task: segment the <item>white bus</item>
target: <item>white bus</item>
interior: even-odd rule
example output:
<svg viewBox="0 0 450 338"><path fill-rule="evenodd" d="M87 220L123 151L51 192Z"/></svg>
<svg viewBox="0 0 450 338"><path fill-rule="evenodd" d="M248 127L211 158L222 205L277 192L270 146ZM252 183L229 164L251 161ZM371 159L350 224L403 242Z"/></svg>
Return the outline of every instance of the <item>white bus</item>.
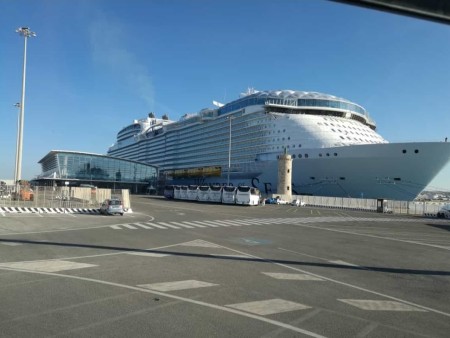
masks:
<svg viewBox="0 0 450 338"><path fill-rule="evenodd" d="M221 203L222 201L222 187L220 186L211 186L209 190L209 201L212 202Z"/></svg>
<svg viewBox="0 0 450 338"><path fill-rule="evenodd" d="M166 186L164 193L166 198L172 198L180 200L187 200L205 202L211 202L227 204L252 205L259 205L260 201L260 193L258 189L253 187L245 186L233 187L235 186L204 186L191 185L187 186Z"/></svg>
<svg viewBox="0 0 450 338"><path fill-rule="evenodd" d="M236 195L236 204L245 205L258 205L260 201L260 195L261 197L259 190L256 188L251 187L247 186L240 186L237 188Z"/></svg>
<svg viewBox="0 0 450 338"><path fill-rule="evenodd" d="M175 186L171 185L166 185L164 189L164 197L171 199L175 198Z"/></svg>
<svg viewBox="0 0 450 338"><path fill-rule="evenodd" d="M236 187L232 186L224 186L222 189L222 203L227 204L235 204L236 202Z"/></svg>
<svg viewBox="0 0 450 338"><path fill-rule="evenodd" d="M174 199L180 199L181 189L181 187L177 185L175 185L174 188Z"/></svg>
<svg viewBox="0 0 450 338"><path fill-rule="evenodd" d="M198 186L196 185L189 185L187 191L187 198L188 200L192 200L194 201L198 200Z"/></svg>
<svg viewBox="0 0 450 338"><path fill-rule="evenodd" d="M188 187L186 186L180 186L180 193L179 198L182 200L188 200L188 196L187 193Z"/></svg>
<svg viewBox="0 0 450 338"><path fill-rule="evenodd" d="M208 186L199 186L198 195L198 200L204 202L208 202L209 200L209 195L210 187Z"/></svg>

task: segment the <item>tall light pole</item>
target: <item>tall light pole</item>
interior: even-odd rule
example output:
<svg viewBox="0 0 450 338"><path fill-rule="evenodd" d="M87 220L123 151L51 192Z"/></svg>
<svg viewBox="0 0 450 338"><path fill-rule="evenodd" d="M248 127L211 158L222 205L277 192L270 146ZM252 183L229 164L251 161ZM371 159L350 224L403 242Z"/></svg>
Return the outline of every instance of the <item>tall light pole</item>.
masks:
<svg viewBox="0 0 450 338"><path fill-rule="evenodd" d="M233 118L232 116L228 116L227 119L229 119L229 141L228 158L228 164L227 181L227 186L229 186L230 175L231 163L231 123Z"/></svg>
<svg viewBox="0 0 450 338"><path fill-rule="evenodd" d="M29 37L34 37L37 35L27 27L19 27L16 31L20 35L24 37L24 51L23 66L22 89L22 94L20 106L20 111L18 133L17 141L16 160L16 170L15 179L18 188L18 183L21 179L22 159L22 154L23 132L24 119L25 99L25 94L26 72L26 67L27 45L27 41Z"/></svg>
<svg viewBox="0 0 450 338"><path fill-rule="evenodd" d="M20 103L17 103L13 105L17 108L18 108L17 119L17 125L16 144L16 153L15 160L16 158L14 173L14 181L16 184L18 180L17 177L17 168L18 154L19 148L18 150L19 141L19 137L20 131L19 133L20 127L20 115L21 111L20 107L21 107Z"/></svg>

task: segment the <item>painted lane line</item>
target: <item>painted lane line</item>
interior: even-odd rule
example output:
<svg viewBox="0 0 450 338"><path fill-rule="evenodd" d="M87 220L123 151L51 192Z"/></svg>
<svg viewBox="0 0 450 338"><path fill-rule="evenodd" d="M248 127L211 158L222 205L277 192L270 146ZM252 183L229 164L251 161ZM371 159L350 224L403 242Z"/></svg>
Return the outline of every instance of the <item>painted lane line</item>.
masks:
<svg viewBox="0 0 450 338"><path fill-rule="evenodd" d="M338 265L342 265L354 267L361 267L358 265L350 263L340 260L331 260L327 262Z"/></svg>
<svg viewBox="0 0 450 338"><path fill-rule="evenodd" d="M318 277L307 274L289 273L279 273L261 272L264 274L270 277L280 280L289 280L310 281L324 281L323 279Z"/></svg>
<svg viewBox="0 0 450 338"><path fill-rule="evenodd" d="M92 255L78 256L59 258L43 260L37 260L27 261L15 262L18 263L29 263L42 262L59 261L63 260L65 261L70 260L90 258L95 258L109 256L126 254L132 252L146 252L146 251L150 252L158 250L170 248L182 245L190 242L181 242L179 243L158 247L143 249L137 249L142 251L122 251L109 253ZM200 241L207 243L210 243L205 241L199 240L196 240L191 242ZM216 247L220 247L218 246L216 245Z"/></svg>
<svg viewBox="0 0 450 338"><path fill-rule="evenodd" d="M222 311L260 321L264 323L269 324L288 330L316 338L325 338L325 336L288 324L275 320L270 319L262 316L256 315L235 309L192 299L178 296L172 294L127 285L90 278L78 276L44 272L31 271L8 268L1 268L9 271L33 273L46 275L70 279L88 282L125 289L132 290L177 300L188 303L209 308L215 310Z"/></svg>
<svg viewBox="0 0 450 338"><path fill-rule="evenodd" d="M202 240L194 240L192 241L179 244L181 246L202 247L215 248L220 248L220 246L216 244Z"/></svg>
<svg viewBox="0 0 450 338"><path fill-rule="evenodd" d="M284 267L293 271L297 271L317 277L322 279L328 281L341 285L372 294L379 296L418 308L435 313L448 317L450 317L450 313L424 306L408 301L404 300L379 292L371 290L334 279L330 278L301 269L292 267L288 265L280 263L275 262L271 260L260 257L227 247L221 246L223 248L235 252L239 254L247 255L250 257L272 263L272 264Z"/></svg>
<svg viewBox="0 0 450 338"><path fill-rule="evenodd" d="M125 254L130 255L142 256L149 257L157 257L155 258L170 256L170 254L163 254L148 252L128 252Z"/></svg>
<svg viewBox="0 0 450 338"><path fill-rule="evenodd" d="M350 234L352 235L359 236L374 238L380 239L400 242L419 245L432 247L447 250L449 250L449 248L445 246L436 245L419 242L415 241L405 240L396 239L391 237L387 237L375 235L365 234L343 230L334 229L327 227L323 227L310 225L300 224L296 224L296 226L304 227L309 228L327 231Z"/></svg>
<svg viewBox="0 0 450 338"><path fill-rule="evenodd" d="M113 225L109 227L116 230L122 230L122 227L119 225Z"/></svg>
<svg viewBox="0 0 450 338"><path fill-rule="evenodd" d="M220 254L209 254L210 256L219 258L223 257L230 258L237 258L246 259L250 258L250 257L243 255L236 255Z"/></svg>

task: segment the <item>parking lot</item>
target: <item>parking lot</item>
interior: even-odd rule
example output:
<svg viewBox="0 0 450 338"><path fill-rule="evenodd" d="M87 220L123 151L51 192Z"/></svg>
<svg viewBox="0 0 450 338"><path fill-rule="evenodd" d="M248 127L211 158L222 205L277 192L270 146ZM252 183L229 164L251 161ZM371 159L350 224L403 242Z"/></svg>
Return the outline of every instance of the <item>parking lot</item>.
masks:
<svg viewBox="0 0 450 338"><path fill-rule="evenodd" d="M6 336L153 336L279 337L303 336L322 337L424 337L446 337L450 328L449 281L450 221L441 219L284 205L270 205L251 207L173 201L145 196L132 196L133 213L122 217L85 214L5 214L0 217L0 296L2 303L0 318L2 334Z"/></svg>

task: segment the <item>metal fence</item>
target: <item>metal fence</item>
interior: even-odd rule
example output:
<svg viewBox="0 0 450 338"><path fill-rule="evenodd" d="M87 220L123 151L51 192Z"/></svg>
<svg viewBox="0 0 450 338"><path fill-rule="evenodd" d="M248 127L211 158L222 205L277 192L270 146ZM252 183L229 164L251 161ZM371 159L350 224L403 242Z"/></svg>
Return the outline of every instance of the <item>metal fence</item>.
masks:
<svg viewBox="0 0 450 338"><path fill-rule="evenodd" d="M115 198L121 199L126 210L131 208L130 201L129 190L125 189L116 190L85 187L60 187L38 186L33 188L31 200L24 200L20 198L16 198L11 188L0 191L0 207L16 207L69 208L99 208L104 199ZM293 195L291 199L298 199L303 201L309 206L333 208L369 211L377 211L377 199L366 199L333 197ZM435 216L442 207L450 202L429 202L403 201L385 200L383 211L397 214L424 215ZM273 194L286 199L286 196Z"/></svg>
<svg viewBox="0 0 450 338"><path fill-rule="evenodd" d="M293 196L294 199L297 198L303 201L310 206L347 209L356 210L373 211L377 211L377 199L371 199L346 198L334 197L308 196ZM419 215L436 215L439 210L448 202L443 201L437 202L426 201L421 202L415 201L406 201L384 200L383 207L383 212L386 212L398 214Z"/></svg>
<svg viewBox="0 0 450 338"><path fill-rule="evenodd" d="M37 186L32 189L25 199L24 196L17 196L12 191L4 190L0 196L0 207L24 207L63 208L98 208L105 199L116 198L121 199L124 204L124 208L130 208L129 190L117 190L83 187L59 187Z"/></svg>

